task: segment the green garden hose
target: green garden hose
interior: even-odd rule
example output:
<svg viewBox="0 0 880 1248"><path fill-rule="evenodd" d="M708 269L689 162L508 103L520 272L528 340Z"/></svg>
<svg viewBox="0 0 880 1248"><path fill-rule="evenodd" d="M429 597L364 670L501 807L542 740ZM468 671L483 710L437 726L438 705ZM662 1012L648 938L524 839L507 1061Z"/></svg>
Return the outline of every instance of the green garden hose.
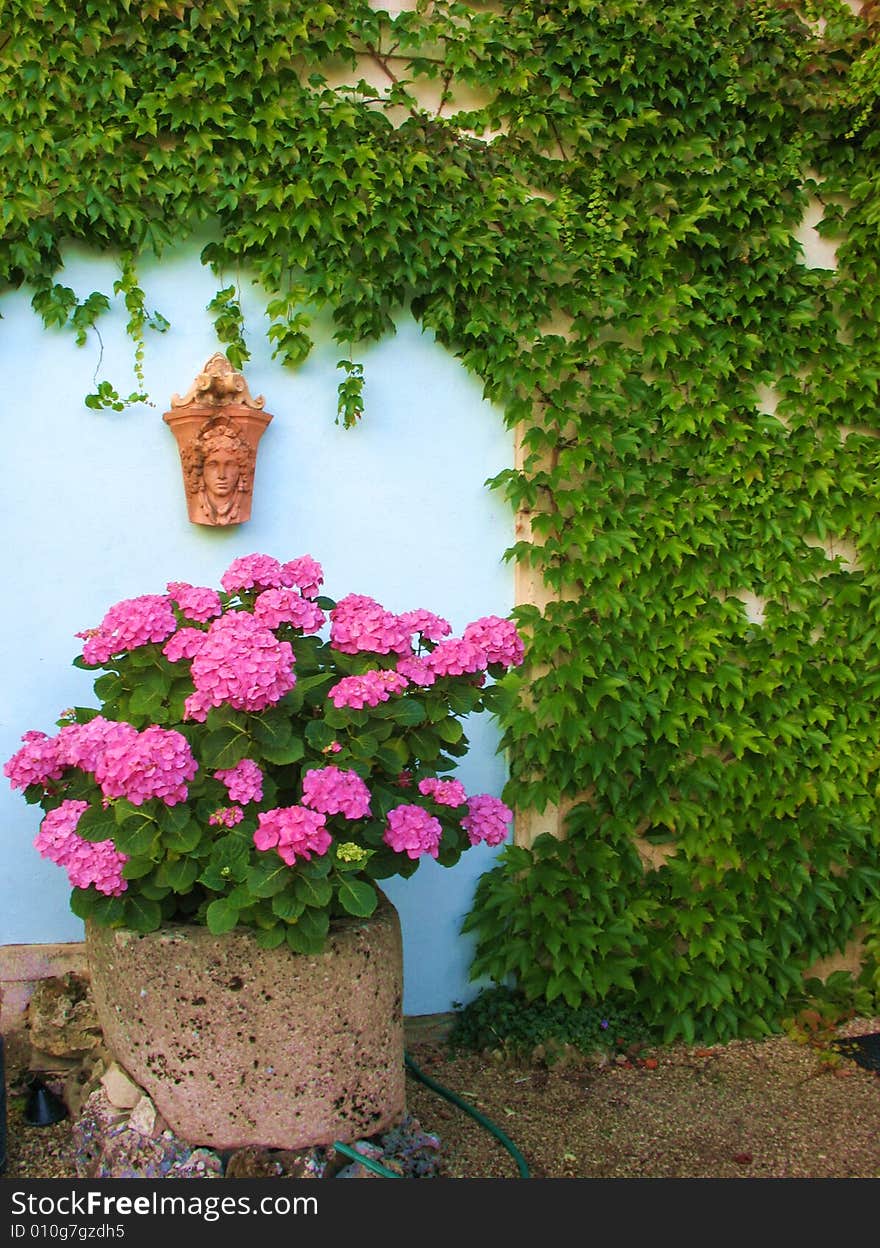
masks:
<svg viewBox="0 0 880 1248"><path fill-rule="evenodd" d="M422 1072L409 1054L405 1053L404 1058L407 1069L423 1084L466 1112L497 1139L516 1161L520 1178L531 1178L527 1163L520 1152L506 1134L465 1100Z"/></svg>
<svg viewBox="0 0 880 1248"><path fill-rule="evenodd" d="M402 1178L403 1176L383 1166L372 1158L366 1156L355 1149L336 1140L332 1147L337 1151L357 1162L366 1168L383 1177L394 1178Z"/></svg>
<svg viewBox="0 0 880 1248"><path fill-rule="evenodd" d="M520 1178L531 1178L527 1163L520 1152L506 1134L465 1100L439 1083L423 1073L408 1053L404 1053L404 1059L406 1067L416 1079L467 1113L494 1136L512 1156L517 1164ZM403 1176L391 1170L347 1145L336 1141L333 1148L382 1177L399 1178Z"/></svg>

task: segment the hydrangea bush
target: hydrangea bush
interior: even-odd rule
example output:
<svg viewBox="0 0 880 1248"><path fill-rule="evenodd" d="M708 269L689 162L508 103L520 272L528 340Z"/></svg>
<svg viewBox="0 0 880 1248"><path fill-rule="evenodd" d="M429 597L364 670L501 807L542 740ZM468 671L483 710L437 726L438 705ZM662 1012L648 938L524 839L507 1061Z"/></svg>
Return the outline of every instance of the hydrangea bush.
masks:
<svg viewBox="0 0 880 1248"><path fill-rule="evenodd" d="M426 609L394 614L369 597L352 593L337 602L321 595L322 569L309 555L285 562L257 554L235 559L221 579L221 591L172 581L164 594L146 594L111 606L98 627L76 634L84 643L74 666L102 671L93 684L101 709L77 707L63 713L54 736L31 730L3 770L11 784L45 812L35 843L39 853L66 869L73 888L70 908L82 918L146 932L174 922L204 923L217 935L241 924L253 928L263 947L287 944L298 953L320 952L334 915L369 916L378 902L375 880L412 874L426 855L448 867L472 844L499 845L507 836L513 813L492 794L469 795L460 781L448 775L468 749L462 717L497 706L503 672L523 661L523 644L511 622L493 615L476 620L455 638L449 623Z"/></svg>

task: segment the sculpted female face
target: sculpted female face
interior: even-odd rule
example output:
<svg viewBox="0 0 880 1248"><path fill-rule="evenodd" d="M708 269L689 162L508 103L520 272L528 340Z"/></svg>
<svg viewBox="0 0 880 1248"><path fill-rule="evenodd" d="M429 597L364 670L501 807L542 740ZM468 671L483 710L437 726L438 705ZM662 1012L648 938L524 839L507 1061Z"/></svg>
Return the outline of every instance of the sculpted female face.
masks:
<svg viewBox="0 0 880 1248"><path fill-rule="evenodd" d="M218 443L204 460L202 473L205 489L209 497L223 499L228 498L236 489L240 475L239 459L232 445L228 443Z"/></svg>

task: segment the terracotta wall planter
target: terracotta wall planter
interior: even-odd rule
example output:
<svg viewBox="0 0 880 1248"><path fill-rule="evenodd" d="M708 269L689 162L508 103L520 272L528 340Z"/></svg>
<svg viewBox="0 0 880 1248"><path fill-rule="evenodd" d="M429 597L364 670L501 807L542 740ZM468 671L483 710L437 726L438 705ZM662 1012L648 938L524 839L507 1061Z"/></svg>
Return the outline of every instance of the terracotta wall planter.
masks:
<svg viewBox="0 0 880 1248"><path fill-rule="evenodd" d="M188 515L191 523L222 527L246 522L250 518L258 443L273 416L264 410L264 397L252 397L242 374L236 371L221 352L210 358L185 395L172 397L171 409L162 416L175 436L180 456Z"/></svg>
<svg viewBox="0 0 880 1248"><path fill-rule="evenodd" d="M336 920L323 955L297 955L287 949L261 950L250 931L240 928L216 938L204 927L172 926L147 935L86 923L86 950L95 1006L108 1048L150 1096L175 1133L187 1141L223 1149L254 1145L289 1149L360 1139L397 1124L405 1113L401 934L397 910L384 898L372 918Z"/></svg>

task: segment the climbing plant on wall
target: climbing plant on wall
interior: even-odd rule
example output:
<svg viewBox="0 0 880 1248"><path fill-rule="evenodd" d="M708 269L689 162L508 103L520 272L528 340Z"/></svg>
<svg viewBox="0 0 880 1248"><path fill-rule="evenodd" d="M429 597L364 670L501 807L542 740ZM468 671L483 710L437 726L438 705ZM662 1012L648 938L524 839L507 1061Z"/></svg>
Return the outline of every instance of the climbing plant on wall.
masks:
<svg viewBox="0 0 880 1248"><path fill-rule="evenodd" d="M580 1003L622 994L673 1036L721 1038L773 1029L813 963L863 934L874 988L880 943L878 576L880 208L878 6L766 0L428 2L391 17L369 4L218 0L7 0L0 40L0 285L28 288L41 318L89 343L114 295L125 300L137 388L125 399L107 378L85 402L119 409L145 399L142 365L150 334L168 326L139 288L137 261L211 228L203 259L218 275L211 315L231 361L249 358L240 284L254 280L264 293L275 357L294 368L308 356L313 316L328 310L340 348L339 420L353 426L364 414L359 344L393 332L395 317L408 311L476 375L522 440L522 464L493 483L530 522L532 538L509 553L539 567L551 601L516 612L529 640L527 662L509 683L502 738L511 763L507 798L523 810L565 804L566 836L508 848L481 881L465 927L476 935L475 973L518 982L529 995ZM121 260L117 289L80 298L63 282L64 249L75 241L109 250ZM823 206L822 232L837 242L837 269L809 267L796 234L812 198Z"/></svg>

